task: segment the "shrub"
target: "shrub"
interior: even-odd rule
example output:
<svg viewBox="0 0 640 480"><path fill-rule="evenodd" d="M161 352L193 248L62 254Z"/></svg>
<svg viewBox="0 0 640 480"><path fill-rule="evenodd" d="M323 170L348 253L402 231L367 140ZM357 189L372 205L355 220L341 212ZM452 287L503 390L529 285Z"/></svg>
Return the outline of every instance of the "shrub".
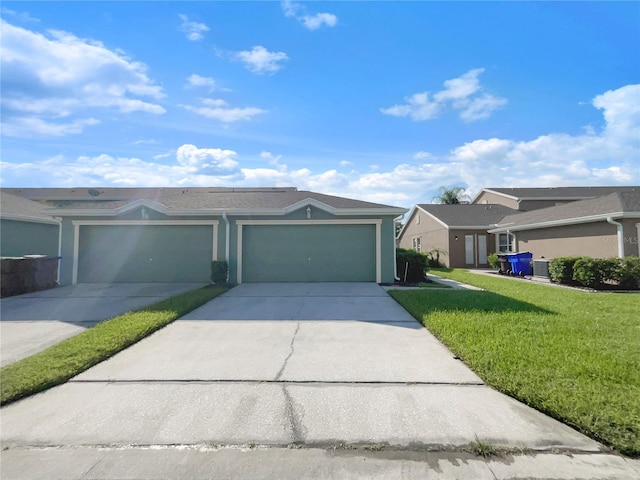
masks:
<svg viewBox="0 0 640 480"><path fill-rule="evenodd" d="M424 280L428 268L428 257L423 253L408 249L398 248L396 251L396 262L398 275L403 281L412 282L420 282ZM405 271L406 273L406 281L405 278Z"/></svg>
<svg viewBox="0 0 640 480"><path fill-rule="evenodd" d="M552 282L564 284L570 284L574 283L573 276L575 262L584 257L576 256L570 257L559 257L552 259L549 263L549 275Z"/></svg>
<svg viewBox="0 0 640 480"><path fill-rule="evenodd" d="M211 280L216 284L222 284L226 283L227 279L228 269L228 261L211 261Z"/></svg>
<svg viewBox="0 0 640 480"><path fill-rule="evenodd" d="M487 256L488 264L494 269L499 269L501 265L498 258L498 254L496 253L492 253Z"/></svg>
<svg viewBox="0 0 640 480"><path fill-rule="evenodd" d="M573 265L573 279L582 286L593 288L601 288L605 281L611 278L613 272L615 261L602 258L581 257Z"/></svg>
<svg viewBox="0 0 640 480"><path fill-rule="evenodd" d="M440 254L446 255L445 251L438 248L435 248L426 253L428 261L428 267L433 268L442 268L446 266L440 261Z"/></svg>
<svg viewBox="0 0 640 480"><path fill-rule="evenodd" d="M625 288L638 288L640 285L640 257L634 256L630 256L618 260L617 264L612 276L614 281L615 281L621 286Z"/></svg>

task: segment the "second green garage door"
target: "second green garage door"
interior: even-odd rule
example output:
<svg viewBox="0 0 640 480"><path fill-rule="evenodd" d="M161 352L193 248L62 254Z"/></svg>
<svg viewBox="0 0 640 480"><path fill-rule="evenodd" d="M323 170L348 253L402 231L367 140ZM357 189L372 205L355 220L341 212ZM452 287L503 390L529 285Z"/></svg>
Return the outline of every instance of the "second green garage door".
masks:
<svg viewBox="0 0 640 480"><path fill-rule="evenodd" d="M83 225L79 229L78 267L77 281L81 283L100 283L123 282L141 283L146 282L205 282L209 281L213 247L213 229L210 225Z"/></svg>
<svg viewBox="0 0 640 480"><path fill-rule="evenodd" d="M242 282L376 282L376 226L371 224L347 225L328 225L244 225L243 230L242 253Z"/></svg>

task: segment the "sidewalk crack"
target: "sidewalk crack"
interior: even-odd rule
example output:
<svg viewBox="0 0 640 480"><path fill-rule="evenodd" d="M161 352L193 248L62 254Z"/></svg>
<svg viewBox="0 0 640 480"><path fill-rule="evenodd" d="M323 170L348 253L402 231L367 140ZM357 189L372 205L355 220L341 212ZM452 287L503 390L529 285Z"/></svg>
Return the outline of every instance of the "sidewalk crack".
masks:
<svg viewBox="0 0 640 480"><path fill-rule="evenodd" d="M289 360L293 354L294 352L294 342L298 333L300 325L300 322L297 322L296 329L290 343L290 351L277 375L274 381L279 381L286 367Z"/></svg>

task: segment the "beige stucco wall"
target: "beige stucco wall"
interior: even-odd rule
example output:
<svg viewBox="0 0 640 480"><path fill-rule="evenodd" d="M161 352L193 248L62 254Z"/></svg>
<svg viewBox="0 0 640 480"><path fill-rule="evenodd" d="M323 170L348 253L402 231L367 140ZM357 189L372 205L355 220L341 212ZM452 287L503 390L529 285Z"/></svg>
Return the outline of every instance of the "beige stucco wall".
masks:
<svg viewBox="0 0 640 480"><path fill-rule="evenodd" d="M514 232L516 236L516 247L518 251L527 251L533 253L533 258L553 258L563 256L583 255L598 258L614 257L618 255L617 230L615 226L604 222L572 225L541 229Z"/></svg>
<svg viewBox="0 0 640 480"><path fill-rule="evenodd" d="M640 231L640 219L626 219L619 222L623 224L624 256L640 256L640 245L639 241Z"/></svg>
<svg viewBox="0 0 640 480"><path fill-rule="evenodd" d="M480 194L474 203L475 204L498 204L503 205L509 208L518 209L518 204L517 200L513 199L500 195L485 191Z"/></svg>
<svg viewBox="0 0 640 480"><path fill-rule="evenodd" d="M402 248L413 249L413 238L417 237L421 237L421 249L424 254L435 248L441 249L440 261L447 266L449 265L449 240L448 229L434 219L429 215L422 211L416 210L413 215L409 218L399 242L398 246ZM417 216L420 216L420 223L417 222Z"/></svg>

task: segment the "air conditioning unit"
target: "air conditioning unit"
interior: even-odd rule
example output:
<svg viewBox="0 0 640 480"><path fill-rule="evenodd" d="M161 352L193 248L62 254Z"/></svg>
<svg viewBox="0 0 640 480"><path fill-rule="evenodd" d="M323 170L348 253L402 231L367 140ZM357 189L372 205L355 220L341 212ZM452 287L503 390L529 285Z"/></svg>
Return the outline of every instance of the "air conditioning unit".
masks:
<svg viewBox="0 0 640 480"><path fill-rule="evenodd" d="M546 259L533 259L533 276L538 277L549 279L549 259Z"/></svg>

